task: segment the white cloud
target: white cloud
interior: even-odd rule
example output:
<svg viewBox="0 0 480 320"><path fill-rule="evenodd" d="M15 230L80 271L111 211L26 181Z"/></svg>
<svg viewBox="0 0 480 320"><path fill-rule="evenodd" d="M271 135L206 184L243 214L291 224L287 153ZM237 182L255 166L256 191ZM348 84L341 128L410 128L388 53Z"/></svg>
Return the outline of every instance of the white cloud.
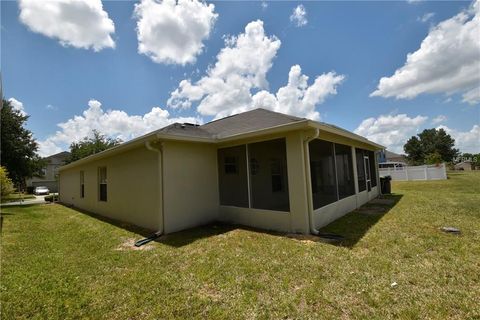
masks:
<svg viewBox="0 0 480 320"><path fill-rule="evenodd" d="M263 10L266 10L268 8L268 4L267 1L261 1L261 6Z"/></svg>
<svg viewBox="0 0 480 320"><path fill-rule="evenodd" d="M480 125L474 125L471 130L467 131L461 131L454 129L452 129L446 126L440 126L436 128L438 129L442 128L455 139L455 147L459 149L462 153L480 153Z"/></svg>
<svg viewBox="0 0 480 320"><path fill-rule="evenodd" d="M399 153L403 153L403 146L411 136L416 135L420 128L426 121L428 117L419 115L415 117L410 117L405 114L400 114L396 115L381 115L377 118L371 117L362 121L360 125L356 128L354 132L386 147L388 150Z"/></svg>
<svg viewBox="0 0 480 320"><path fill-rule="evenodd" d="M19 101L13 97L7 100L9 101L14 110L18 110L19 111L21 115L26 116L27 114L25 111L24 107L22 102Z"/></svg>
<svg viewBox="0 0 480 320"><path fill-rule="evenodd" d="M92 130L96 130L110 137L119 138L125 141L158 129L175 122L181 122L200 123L201 119L190 117L184 117L172 118L167 110L162 109L158 107L154 107L147 113L142 116L138 115L129 115L125 112L120 110L110 110L104 111L101 107L101 103L96 100L89 100L87 109L83 111L82 115L77 115L63 123L58 124L59 130L54 134L39 142L39 155L44 156L67 149L72 142L78 141L91 134Z"/></svg>
<svg viewBox="0 0 480 320"><path fill-rule="evenodd" d="M135 15L138 19L137 24L138 52L146 55L152 59L155 63L178 64L183 65L196 62L196 56L202 52L203 46L203 41L208 38L215 22L218 16L214 11L214 5L194 0L164 0L159 2L152 0L142 0L140 3L135 5Z"/></svg>
<svg viewBox="0 0 480 320"><path fill-rule="evenodd" d="M115 44L111 36L115 31L114 23L108 16L107 12L103 10L103 6L101 0L86 0L82 1L74 0L50 0L46 1L30 0L19 0L20 14L20 21L30 28L34 32L39 33L51 38L58 39L63 46L70 46L87 49L92 48L95 52L107 48L114 48Z"/></svg>
<svg viewBox="0 0 480 320"><path fill-rule="evenodd" d="M425 13L422 17L419 17L418 16L417 21L425 23L426 22L427 22L435 16L435 13L433 12L427 12L429 13Z"/></svg>
<svg viewBox="0 0 480 320"><path fill-rule="evenodd" d="M480 80L480 65L479 61L480 51L480 43L478 35L480 34L480 2L477 1L471 5L469 9L461 12L455 16L440 23L432 29L422 42L420 48L415 52L408 54L406 64L395 71L394 76L381 78L377 89L370 96L394 97L401 99L412 99L420 94L429 93L442 93L448 96L458 93L463 94L463 101L472 104L480 102L479 84Z"/></svg>
<svg viewBox="0 0 480 320"><path fill-rule="evenodd" d="M305 7L301 4L294 8L290 17L290 21L294 23L297 27L301 27L306 25L308 23L307 16L306 18L307 14Z"/></svg>
<svg viewBox="0 0 480 320"><path fill-rule="evenodd" d="M278 112L300 116L316 120L320 120L320 114L315 109L317 105L323 103L326 98L330 95L334 95L337 93L336 88L344 79L344 75L338 75L334 72L330 72L317 77L312 85L308 86L308 76L302 74L299 64L291 67L289 74L288 84L280 88L275 95L263 90L257 93L253 97L253 108L260 107L270 109Z"/></svg>
<svg viewBox="0 0 480 320"><path fill-rule="evenodd" d="M462 101L467 103L471 104L471 105L480 103L480 87L478 87L470 90L463 94L463 98Z"/></svg>
<svg viewBox="0 0 480 320"><path fill-rule="evenodd" d="M434 124L438 124L446 121L447 119L447 117L443 115L440 115L436 116L436 117L432 119L431 123Z"/></svg>
<svg viewBox="0 0 480 320"><path fill-rule="evenodd" d="M268 83L266 76L281 45L281 41L274 36L266 36L262 21L258 20L249 23L245 28L245 32L237 36L225 37L225 47L219 52L215 65L207 70L207 74L195 83L188 79L181 81L178 88L172 92L167 105L174 108L190 108L194 102L198 102L197 111L201 114L218 118L260 107L296 115L310 117L318 119L320 115L315 110L316 105L320 104L330 95L336 94L336 87L344 80L344 75L338 75L332 72L317 77L312 85L307 84L308 77L301 74L301 68L297 65L291 67L287 86L280 88L275 95L268 91ZM255 89L259 91L254 94L251 92Z"/></svg>

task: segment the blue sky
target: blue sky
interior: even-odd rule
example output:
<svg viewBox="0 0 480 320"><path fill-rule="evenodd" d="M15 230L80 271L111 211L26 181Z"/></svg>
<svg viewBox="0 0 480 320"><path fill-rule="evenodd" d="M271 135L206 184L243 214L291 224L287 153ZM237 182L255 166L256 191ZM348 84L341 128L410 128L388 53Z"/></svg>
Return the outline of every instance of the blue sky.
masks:
<svg viewBox="0 0 480 320"><path fill-rule="evenodd" d="M102 7L76 13L77 8L72 8L73 15L49 16L48 8L39 8L26 0L21 3L6 1L1 2L1 66L4 96L29 115L28 127L39 141L43 155L67 148L69 143L95 129L126 140L172 122L184 120L206 122L214 118L249 109L266 103L273 110L316 118L358 133L401 153L404 140L425 128L442 126L457 139L457 144L463 151L480 152L480 112L478 95L480 76L470 75L480 71L480 49L476 43L462 43L459 52L471 52L464 57L454 51L442 50L441 44L437 53L417 54L428 64L416 61L407 66L407 54L436 45L437 41L429 43L427 38L444 33L446 41L457 41L454 28L467 32L473 33L480 37L478 5L463 1L371 2L236 2L230 1L198 3L207 18L202 25L195 26L186 34L176 30L176 22L186 19L181 12L166 12L174 6L158 8L160 14L148 16L147 10L133 14L137 1L105 1ZM287 86L290 71L295 64L301 68L300 75L309 76L307 87L318 94L316 99L305 99L305 87L286 88L300 96L293 100L281 97L278 90ZM235 61L218 54L226 47L239 49L233 53L257 64L245 74L235 69ZM250 41L245 27L250 24L252 34L262 31L265 49L243 50L238 39L247 34L245 41ZM184 52L182 45L190 41L201 48L185 58L190 62L174 61L180 55L175 54L168 58L153 58L159 52ZM232 73L243 75L249 94L236 97L233 92L236 85L229 82ZM403 67L420 70L416 79L405 80L403 75L393 78L394 73ZM204 84L215 78L214 74L230 84L217 91ZM203 94L199 99L180 87L180 82L184 79ZM139 20L160 32L151 34L136 32ZM79 44L78 32L97 32L90 42ZM179 99L191 107L168 102L175 89ZM268 94L271 104L253 97L260 91ZM86 15L103 11L109 16L88 20ZM139 42L143 42L154 54L139 53ZM114 32L106 25L95 27L91 23L103 23L109 19L113 22ZM208 97L233 102L213 106ZM248 77L252 74L266 80L260 86ZM452 26L448 22L460 14L466 15ZM77 33L68 34L69 23L75 23ZM293 11L300 5L305 15L295 16ZM380 89L379 82L383 76L391 79ZM229 70L213 67L218 61ZM227 91L233 95L232 101L222 95ZM474 97L466 101L465 94L471 91ZM146 1L145 6L155 6L159 3ZM166 34L175 34L174 39L166 38ZM321 77L317 85L312 85L317 77ZM47 21L39 21L39 14ZM377 96L369 96L378 89Z"/></svg>

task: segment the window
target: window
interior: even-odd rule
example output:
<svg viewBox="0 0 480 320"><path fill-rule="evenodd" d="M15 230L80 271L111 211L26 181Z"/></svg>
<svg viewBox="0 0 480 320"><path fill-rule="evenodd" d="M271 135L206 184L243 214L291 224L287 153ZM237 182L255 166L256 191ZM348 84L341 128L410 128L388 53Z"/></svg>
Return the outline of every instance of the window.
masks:
<svg viewBox="0 0 480 320"><path fill-rule="evenodd" d="M283 174L282 165L280 159L272 159L271 162L271 166L272 186L272 192L280 192L284 191Z"/></svg>
<svg viewBox="0 0 480 320"><path fill-rule="evenodd" d="M238 174L237 163L237 158L233 156L226 156L224 162L224 166L225 174Z"/></svg>
<svg viewBox="0 0 480 320"><path fill-rule="evenodd" d="M80 198L84 198L85 197L84 180L84 171L80 171Z"/></svg>
<svg viewBox="0 0 480 320"><path fill-rule="evenodd" d="M257 175L259 171L259 164L257 159L253 158L251 158L250 161L250 174L253 175Z"/></svg>
<svg viewBox="0 0 480 320"><path fill-rule="evenodd" d="M225 205L241 207L249 207L246 156L246 145L241 146L218 149L219 186L220 205Z"/></svg>
<svg viewBox="0 0 480 320"><path fill-rule="evenodd" d="M339 200L355 194L355 190L353 168L352 151L351 147L346 145L340 144L335 144L336 167L338 186L338 190Z"/></svg>
<svg viewBox="0 0 480 320"><path fill-rule="evenodd" d="M314 209L316 209L337 201L337 188L334 150L333 143L317 139L309 143L311 177L311 181Z"/></svg>
<svg viewBox="0 0 480 320"><path fill-rule="evenodd" d="M107 201L107 168L105 167L101 167L98 169L99 185L99 201Z"/></svg>
<svg viewBox="0 0 480 320"><path fill-rule="evenodd" d="M248 146L248 151L250 166L250 181L251 203L252 208L280 211L290 211L289 202L286 151L286 143L285 139L276 139L250 144Z"/></svg>
<svg viewBox="0 0 480 320"><path fill-rule="evenodd" d="M360 149L356 149L356 156L357 174L357 178L358 182L359 192L365 191L366 189L366 182L365 167L364 154L364 150Z"/></svg>

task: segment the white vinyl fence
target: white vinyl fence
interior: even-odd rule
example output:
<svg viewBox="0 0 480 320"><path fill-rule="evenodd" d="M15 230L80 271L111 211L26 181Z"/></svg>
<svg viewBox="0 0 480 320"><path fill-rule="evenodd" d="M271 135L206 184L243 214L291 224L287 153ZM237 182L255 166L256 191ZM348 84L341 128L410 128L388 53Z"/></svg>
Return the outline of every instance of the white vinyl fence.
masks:
<svg viewBox="0 0 480 320"><path fill-rule="evenodd" d="M423 180L442 180L447 179L446 171L446 167L445 163L437 165L410 166L396 168L383 168L379 169L379 173L380 177L387 176L387 175L391 176L393 181Z"/></svg>

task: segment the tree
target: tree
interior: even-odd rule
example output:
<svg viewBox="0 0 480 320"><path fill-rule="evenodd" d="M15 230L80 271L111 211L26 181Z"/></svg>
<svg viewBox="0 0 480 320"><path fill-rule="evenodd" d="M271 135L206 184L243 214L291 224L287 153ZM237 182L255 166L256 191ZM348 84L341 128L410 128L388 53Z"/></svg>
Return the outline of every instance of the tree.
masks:
<svg viewBox="0 0 480 320"><path fill-rule="evenodd" d="M22 188L25 186L25 178L36 176L45 164L43 160L37 155L38 145L32 136L32 132L23 127L28 118L28 115L23 115L20 111L13 108L9 101L2 99L1 116L1 139L0 162L7 170L14 183Z"/></svg>
<svg viewBox="0 0 480 320"><path fill-rule="evenodd" d="M426 163L427 156L432 157L431 155L439 154L439 160L443 162L451 162L459 154L459 150L454 148L455 140L450 135L446 133L444 129L437 129L434 128L430 129L426 129L416 136L411 137L404 146L404 150L410 163L417 165Z"/></svg>
<svg viewBox="0 0 480 320"><path fill-rule="evenodd" d="M436 152L426 155L425 160L425 164L429 164L431 165L435 164L439 164L443 162L441 157L439 153L437 152Z"/></svg>
<svg viewBox="0 0 480 320"><path fill-rule="evenodd" d="M101 133L96 130L92 130L92 136L83 138L81 141L72 143L70 146L70 155L66 162L66 163L70 163L77 160L84 158L90 155L95 154L113 147L120 144L122 141L119 139L113 139L101 134Z"/></svg>
<svg viewBox="0 0 480 320"><path fill-rule="evenodd" d="M7 196L8 195L14 191L14 188L12 180L8 177L8 171L2 166L0 166L0 183L1 193L1 197Z"/></svg>

